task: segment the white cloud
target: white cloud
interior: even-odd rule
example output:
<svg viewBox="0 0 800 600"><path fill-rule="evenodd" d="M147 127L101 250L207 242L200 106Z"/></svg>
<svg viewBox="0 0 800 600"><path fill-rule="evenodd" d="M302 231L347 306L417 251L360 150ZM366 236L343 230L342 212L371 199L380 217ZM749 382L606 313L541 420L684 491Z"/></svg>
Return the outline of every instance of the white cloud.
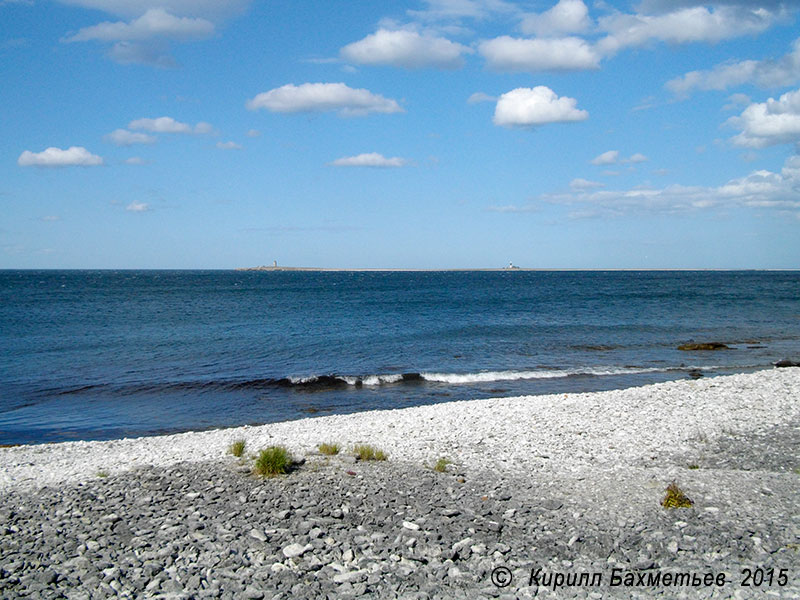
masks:
<svg viewBox="0 0 800 600"><path fill-rule="evenodd" d="M576 178L571 181L569 185L573 190L585 190L601 188L606 186L602 183L588 180L581 178Z"/></svg>
<svg viewBox="0 0 800 600"><path fill-rule="evenodd" d="M250 4L251 0L59 0L61 3L93 9L123 17L137 17L151 9L162 9L174 15L200 17L214 20L218 20L241 12Z"/></svg>
<svg viewBox="0 0 800 600"><path fill-rule="evenodd" d="M560 0L557 4L550 9L540 14L526 15L520 25L521 31L526 34L547 37L552 37L570 33L578 33L583 32L590 28L592 23L588 15L588 9L582 0Z"/></svg>
<svg viewBox="0 0 800 600"><path fill-rule="evenodd" d="M236 150L243 149L241 145L232 141L223 142L217 142L216 147L223 150Z"/></svg>
<svg viewBox="0 0 800 600"><path fill-rule="evenodd" d="M117 41L139 41L160 38L174 40L182 40L199 39L207 37L214 33L214 24L205 19L174 16L162 8L153 8L148 10L141 16L129 22L105 22L79 30L75 35L65 38L70 42L91 41L91 40L112 42Z"/></svg>
<svg viewBox="0 0 800 600"><path fill-rule="evenodd" d="M724 90L735 86L751 83L763 88L780 87L796 84L800 79L800 38L793 43L791 52L778 59L750 60L722 63L709 70L703 70L691 71L680 77L670 80L664 86L678 96L685 96L695 89L702 90Z"/></svg>
<svg viewBox="0 0 800 600"><path fill-rule="evenodd" d="M146 203L133 201L128 205L126 206L125 210L133 212L144 212L150 210L150 206Z"/></svg>
<svg viewBox="0 0 800 600"><path fill-rule="evenodd" d="M610 150L599 155L590 161L592 165L607 165L633 163L640 163L645 162L649 159L644 155L640 153L636 153L627 158L621 157L619 151L615 150Z"/></svg>
<svg viewBox="0 0 800 600"><path fill-rule="evenodd" d="M250 129L247 133L247 137L254 138L260 137L262 133L258 130L254 129Z"/></svg>
<svg viewBox="0 0 800 600"><path fill-rule="evenodd" d="M588 112L576 108L577 100L567 97L560 97L547 86L538 86L534 88L518 88L504 94L499 99L496 106L493 121L497 125L508 127L529 127L556 122L582 121L588 118Z"/></svg>
<svg viewBox="0 0 800 600"><path fill-rule="evenodd" d="M443 69L456 69L462 67L464 62L462 55L466 53L473 53L472 49L444 38L431 35L421 35L415 31L379 29L376 33L369 35L363 39L345 46L341 51L341 56L346 60L363 65L391 65L406 68L413 68L433 67Z"/></svg>
<svg viewBox="0 0 800 600"><path fill-rule="evenodd" d="M117 129L105 137L107 140L119 146L128 146L136 144L151 144L156 142L157 138L148 134L131 132L125 129Z"/></svg>
<svg viewBox="0 0 800 600"><path fill-rule="evenodd" d="M618 164L620 152L616 150L611 150L603 153L599 155L590 161L592 165L605 165Z"/></svg>
<svg viewBox="0 0 800 600"><path fill-rule="evenodd" d="M140 157L130 157L124 161L125 164L132 165L141 165L146 164L146 161Z"/></svg>
<svg viewBox="0 0 800 600"><path fill-rule="evenodd" d="M518 71L527 72L585 70L598 68L600 57L588 43L580 38L570 37L555 39L524 39L503 36L480 43L479 53L485 58L490 69L498 71Z"/></svg>
<svg viewBox="0 0 800 600"><path fill-rule="evenodd" d="M674 213L718 207L741 206L755 208L788 209L792 210L800 208L800 199L797 191L800 186L800 156L793 156L788 159L779 173L762 170L753 172L744 177L731 180L718 187L671 185L662 188L640 187L624 190L603 190L577 189L570 193L542 195L540 199L548 202L581 207L593 214L619 215L634 212Z"/></svg>
<svg viewBox="0 0 800 600"><path fill-rule="evenodd" d="M342 116L362 116L372 113L393 113L404 112L396 101L373 93L365 89L353 89L342 83L305 83L298 86L290 84L259 94L247 102L247 108L251 110L264 109L274 112L288 113L305 112L324 112L335 111Z"/></svg>
<svg viewBox="0 0 800 600"><path fill-rule="evenodd" d="M738 117L731 117L727 123L742 130L731 139L735 145L754 148L761 148L779 144L800 142L800 89L783 94L778 100L771 98L763 103L754 103L745 108Z"/></svg>
<svg viewBox="0 0 800 600"><path fill-rule="evenodd" d="M57 167L76 166L98 166L103 164L103 160L100 156L92 154L85 147L79 147L73 146L65 150L55 147L50 147L43 151L38 153L34 153L27 150L20 155L17 161L19 165L24 167L31 166L53 168Z"/></svg>
<svg viewBox="0 0 800 600"><path fill-rule="evenodd" d="M49 222L57 222L62 220L61 216L55 215L48 215L41 217L40 221Z"/></svg>
<svg viewBox="0 0 800 600"><path fill-rule="evenodd" d="M132 129L149 131L155 133L190 134L208 134L213 132L213 128L210 124L203 122L199 122L193 127L186 123L179 122L172 118L167 116L156 118L143 118L134 120L129 123L128 127Z"/></svg>
<svg viewBox="0 0 800 600"><path fill-rule="evenodd" d="M471 95L466 101L471 104L486 102L497 102L498 98L487 94L482 92L476 92Z"/></svg>
<svg viewBox="0 0 800 600"><path fill-rule="evenodd" d="M599 28L609 34L598 42L598 48L603 54L611 55L626 47L642 46L652 41L660 41L678 44L694 42L717 42L726 39L761 33L772 25L780 18L781 14L759 6L720 6L710 9L705 6L692 6L661 14L635 14L615 13L598 19Z"/></svg>
<svg viewBox="0 0 800 600"><path fill-rule="evenodd" d="M385 168L396 168L406 166L409 164L407 160L402 158L397 157L387 158L378 153L365 153L355 156L345 157L337 159L328 164L332 166L343 167L362 167Z"/></svg>

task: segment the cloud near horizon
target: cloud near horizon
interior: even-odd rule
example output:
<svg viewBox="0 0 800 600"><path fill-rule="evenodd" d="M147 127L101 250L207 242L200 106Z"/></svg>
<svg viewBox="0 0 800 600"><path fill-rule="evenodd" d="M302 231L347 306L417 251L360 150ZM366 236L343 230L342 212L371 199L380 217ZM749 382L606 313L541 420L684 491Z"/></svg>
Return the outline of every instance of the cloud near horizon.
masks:
<svg viewBox="0 0 800 600"><path fill-rule="evenodd" d="M65 150L55 147L50 147L43 151L36 153L26 150L22 152L17 161L19 166L26 167L30 166L46 168L56 168L72 166L90 167L91 166L99 166L104 164L102 157L93 154L83 147L73 146Z"/></svg>
<svg viewBox="0 0 800 600"><path fill-rule="evenodd" d="M353 89L343 83L305 83L300 85L288 84L259 94L245 104L249 110L265 109L272 112L285 113L320 112L335 112L341 116L363 116L373 113L387 114L405 112L396 101L371 92L365 89Z"/></svg>

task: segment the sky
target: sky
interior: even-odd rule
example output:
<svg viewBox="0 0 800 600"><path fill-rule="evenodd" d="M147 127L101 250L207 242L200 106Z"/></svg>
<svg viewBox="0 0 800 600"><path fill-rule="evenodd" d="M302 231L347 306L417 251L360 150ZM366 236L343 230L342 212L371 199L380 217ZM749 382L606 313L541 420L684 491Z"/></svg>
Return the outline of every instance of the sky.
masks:
<svg viewBox="0 0 800 600"><path fill-rule="evenodd" d="M800 0L628 0L439 0L318 2L299 0L0 0L0 268L221 269L271 264L339 268L482 268L503 267L601 269L800 268Z"/></svg>

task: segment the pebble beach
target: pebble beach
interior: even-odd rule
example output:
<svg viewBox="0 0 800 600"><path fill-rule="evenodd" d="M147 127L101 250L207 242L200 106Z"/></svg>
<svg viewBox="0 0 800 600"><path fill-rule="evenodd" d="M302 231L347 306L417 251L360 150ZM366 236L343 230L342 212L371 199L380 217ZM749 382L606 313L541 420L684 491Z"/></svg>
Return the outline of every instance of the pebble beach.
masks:
<svg viewBox="0 0 800 600"><path fill-rule="evenodd" d="M73 442L0 448L0 597L75 598L370 598L797 598L800 589L800 368L785 368L719 377L676 381L614 391L465 401L394 410L321 417L264 425L103 442ZM248 455L271 445L284 445L299 463L289 474L266 479L253 475ZM373 444L389 456L385 462L358 462L349 451L355 444ZM692 502L692 507L667 509L661 505L667 486L674 482ZM323 441L340 445L340 455L324 457L316 450ZM245 458L235 458L226 451L234 440L246 441ZM448 463L443 473L431 468L441 458Z"/></svg>

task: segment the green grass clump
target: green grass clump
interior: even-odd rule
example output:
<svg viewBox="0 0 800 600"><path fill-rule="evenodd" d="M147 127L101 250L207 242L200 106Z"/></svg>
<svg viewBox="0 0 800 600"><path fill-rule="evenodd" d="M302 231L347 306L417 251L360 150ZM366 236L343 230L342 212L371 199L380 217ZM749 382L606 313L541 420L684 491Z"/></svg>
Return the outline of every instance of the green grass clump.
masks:
<svg viewBox="0 0 800 600"><path fill-rule="evenodd" d="M286 448L282 446L272 446L265 449L261 450L255 461L254 468L254 472L259 475L269 477L287 473L293 464L293 458Z"/></svg>
<svg viewBox="0 0 800 600"><path fill-rule="evenodd" d="M108 472L104 471L98 471L97 473L97 477L102 478L106 478L109 476Z"/></svg>
<svg viewBox="0 0 800 600"><path fill-rule="evenodd" d="M438 472L442 472L442 473L447 471L447 466L453 462L444 457L438 459L433 468L434 471Z"/></svg>
<svg viewBox="0 0 800 600"><path fill-rule="evenodd" d="M700 468L699 465L695 464L690 464L689 466L688 464L688 469L693 470L697 470Z"/></svg>
<svg viewBox="0 0 800 600"><path fill-rule="evenodd" d="M383 461L387 460L387 456L385 452L370 445L356 445L353 450L354 454L359 460L366 461Z"/></svg>
<svg viewBox="0 0 800 600"><path fill-rule="evenodd" d="M246 446L246 441L242 439L238 439L231 443L228 450L229 453L238 458L242 457L244 454Z"/></svg>
<svg viewBox="0 0 800 600"><path fill-rule="evenodd" d="M693 502L689 499L677 485L674 481L668 487L665 495L661 503L664 508L689 508L693 506Z"/></svg>
<svg viewBox="0 0 800 600"><path fill-rule="evenodd" d="M340 446L335 443L321 443L318 447L319 452L324 455L337 455L340 451Z"/></svg>

